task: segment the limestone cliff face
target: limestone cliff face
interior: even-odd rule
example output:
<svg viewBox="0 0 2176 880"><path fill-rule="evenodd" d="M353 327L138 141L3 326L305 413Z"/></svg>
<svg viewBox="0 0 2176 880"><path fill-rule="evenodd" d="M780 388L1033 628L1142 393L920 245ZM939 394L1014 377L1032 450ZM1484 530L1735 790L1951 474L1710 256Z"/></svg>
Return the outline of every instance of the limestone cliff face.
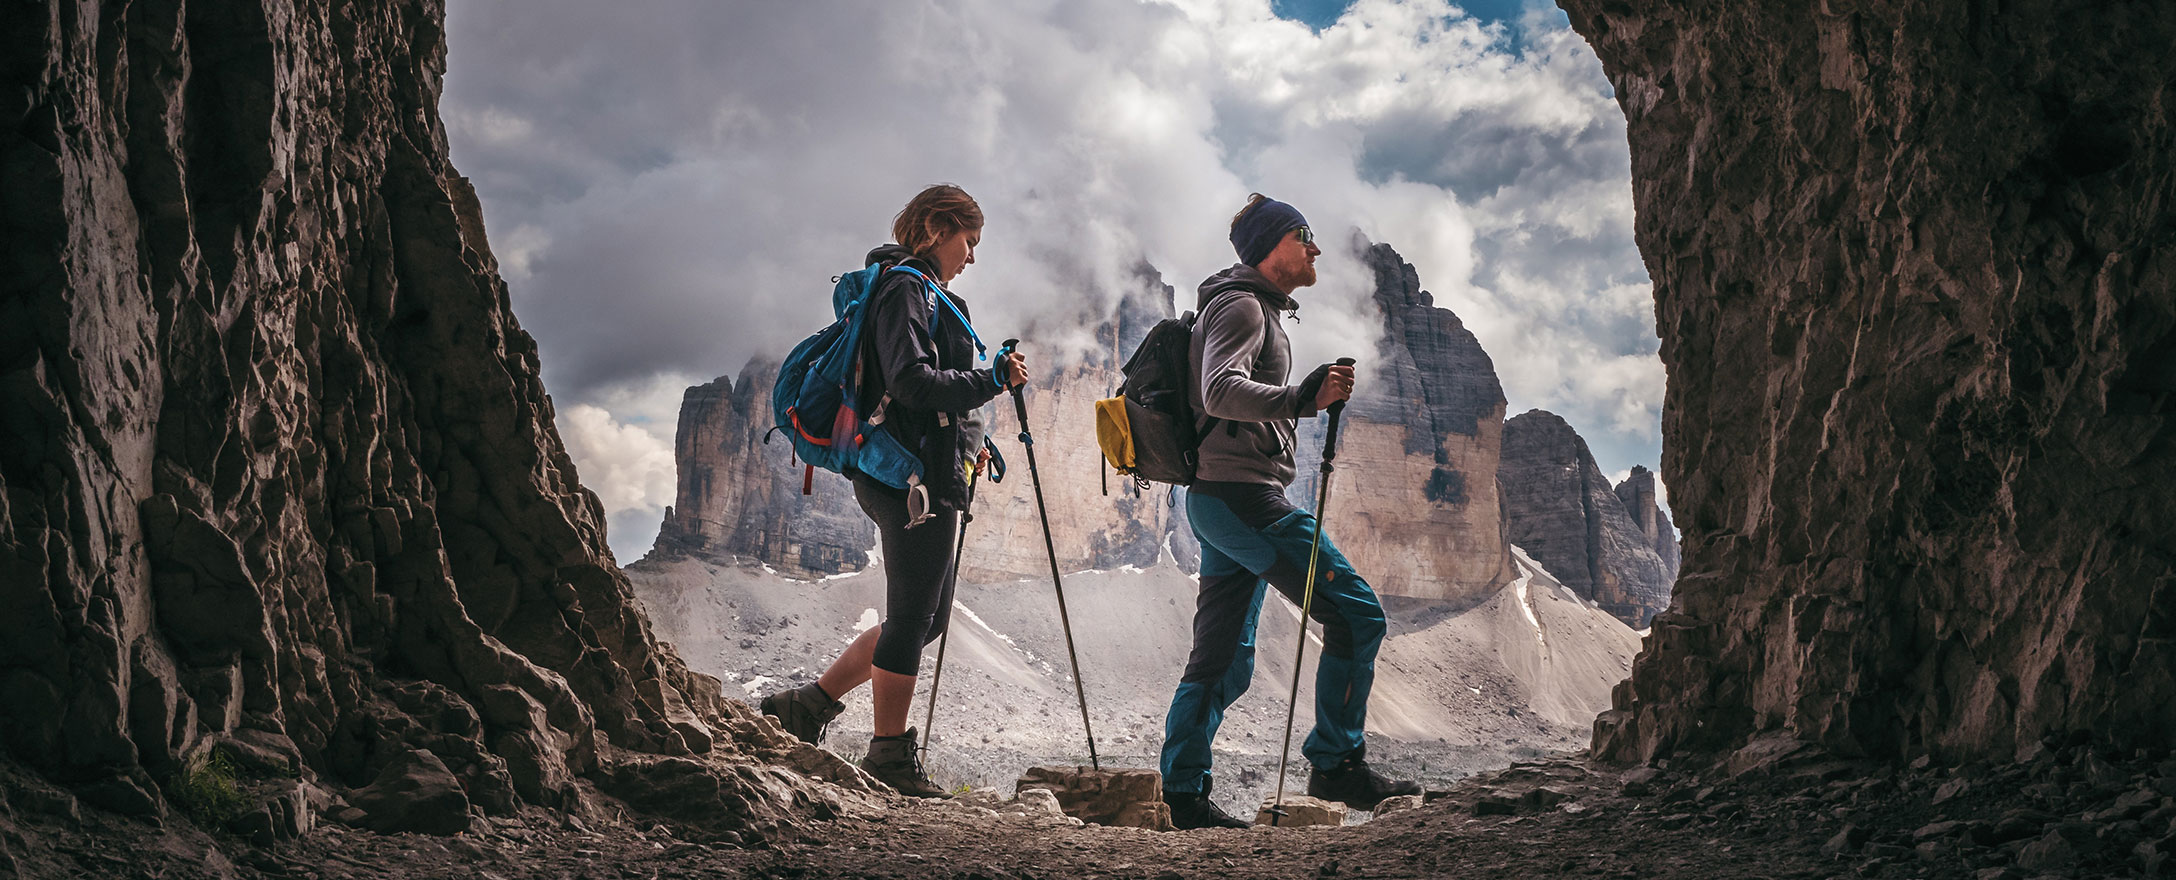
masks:
<svg viewBox="0 0 2176 880"><path fill-rule="evenodd" d="M576 807L586 777L602 781L630 766L624 752L745 754L739 734L762 726L657 643L606 547L598 501L580 486L556 432L531 339L513 320L469 184L450 167L436 105L445 52L440 4L133 3L50 2L11 11L0 96L0 479L0 739L10 754L114 810L162 812L161 787L181 765L215 748L275 786L361 787L385 772L457 779L464 802L500 814L526 803ZM467 826L467 807L449 811L443 831ZM275 810L290 832L308 816ZM727 778L718 791L753 791Z"/></svg>
<svg viewBox="0 0 2176 880"><path fill-rule="evenodd" d="M1680 570L1681 554L1674 526L1659 505L1655 474L1644 466L1635 465L1626 480L1616 485L1614 491L1635 525L1643 534L1662 562L1665 581L1674 582Z"/></svg>
<svg viewBox="0 0 2176 880"><path fill-rule="evenodd" d="M1653 546L1652 538L1639 526L1602 473L1583 439L1563 419L1546 411L1532 410L1505 423L1501 471L1510 539L1564 584L1636 628L1644 627L1655 614L1668 606L1672 576Z"/></svg>
<svg viewBox="0 0 2176 880"><path fill-rule="evenodd" d="M1506 402L1491 359L1454 313L1434 304L1415 271L1391 246L1355 239L1355 250L1374 274L1374 300L1383 317L1383 332L1365 378L1342 418L1330 533L1376 590L1391 595L1457 600L1480 598L1509 582L1512 572L1497 476ZM1324 418L1302 424L1293 497L1310 508L1315 504ZM1295 374L1314 366L1295 365Z"/></svg>
<svg viewBox="0 0 2176 880"><path fill-rule="evenodd" d="M850 483L838 474L818 469L811 474L794 462L786 438L763 442L771 424L769 398L781 366L775 361L755 360L744 367L737 381L729 377L686 389L675 440L678 488L675 505L667 509L655 546L668 554L720 557L738 555L764 560L791 577L808 578L856 570L865 565L876 540L874 525L859 509Z"/></svg>
<svg viewBox="0 0 2176 880"><path fill-rule="evenodd" d="M1658 328L1672 387L1663 413L1664 463L1686 550L1677 596L1595 734L1600 753L1621 759L1723 747L1775 730L1856 754L2007 758L2051 735L2162 749L2176 744L2176 505L2176 155L2176 6L2147 2L2071 5L1564 2L1574 27L1595 45L1628 120L1639 244L1656 287Z"/></svg>

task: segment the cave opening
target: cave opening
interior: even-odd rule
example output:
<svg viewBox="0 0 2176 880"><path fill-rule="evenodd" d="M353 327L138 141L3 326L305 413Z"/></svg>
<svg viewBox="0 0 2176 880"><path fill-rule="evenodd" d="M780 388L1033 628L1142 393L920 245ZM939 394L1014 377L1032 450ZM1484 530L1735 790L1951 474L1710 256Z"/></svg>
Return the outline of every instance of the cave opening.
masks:
<svg viewBox="0 0 2176 880"><path fill-rule="evenodd" d="M850 263L897 201L884 187L821 184L938 173L895 152L843 153L822 119L900 101L818 102L788 88L844 68L748 68L680 22L586 9L545 41L529 8L467 34L524 56L491 72L460 67L462 16L487 8L278 2L230 8L59 0L11 17L0 75L1 254L0 455L0 873L30 877L444 874L860 876L1602 875L1711 876L2162 874L2176 827L2172 611L2170 352L2176 345L2176 127L2168 123L2176 7L2144 1L2079 8L1755 3L1717 10L1567 0L1570 32L1507 53L1485 23L1380 1L1291 27L1213 3L979 8L1038 50L1027 60L943 4L885 7L902 28L784 30L734 7L691 10L758 44L916 64L901 89L960 89L960 100L909 102L978 156L997 224L974 280L1064 295L1056 313L998 295L976 299L978 321L1043 328L1053 367L1109 313L1141 320L1220 263L1228 204L1260 178L1368 235L1294 337L1366 352L1385 365L1368 380L1409 398L1353 408L1348 516L1357 565L1391 582L1489 585L1386 602L1406 612L1385 656L1439 633L1380 680L1383 766L1440 758L1395 747L1460 724L1494 737L1438 795L1336 833L1083 829L1058 791L909 802L879 788L842 751L812 748L761 718L747 701L882 616L858 510L813 506L766 520L748 498L791 496L775 465L728 454L760 439L697 429L747 416L765 384L754 340L795 338L824 307L807 280L760 262ZM1486 265L1577 270L1576 223L1533 254L1489 235L1522 184L1487 179L1527 147L1514 124L1427 177L1407 165L1447 129L1410 114L1368 130L1371 74L1409 85L1402 51L1470 52L1513 83L1599 101L1623 121L1632 204L1622 220L1652 282L1568 285L1651 311L1667 382L1656 451L1683 534L1683 573L1633 661L1566 649L1628 628L1509 539L1503 450L1563 488L1589 559L1650 525L1628 515L1661 489L1619 484L1554 411L1506 417L1523 355L1486 293L1546 294ZM1069 740L1067 679L1151 697L1106 726L1115 755L1146 763L1194 593L1177 524L1146 494L1122 505L1156 527L1098 532L1070 575L1091 643L1121 646L1081 675L1059 665L1030 540L989 543L963 607L950 755L1024 731ZM1230 785L1258 796L1282 702L1261 686L1227 731ZM626 511L665 520L685 527L653 544L721 553L620 563L610 542ZM1585 759L1510 748L1554 717L1593 720ZM1090 455L1075 472L1051 443L1067 511L1105 506ZM999 150L1073 118L1122 138ZM800 204L722 186L771 176L842 226L791 219ZM1267 45L1310 63L1280 78L1221 54ZM1554 675L1612 684L1598 711L1544 687ZM1583 37L1609 84L1542 62ZM1181 208L1098 215L1129 184ZM725 65L725 88L659 75L648 65ZM715 306L727 278L736 308L689 317L639 293ZM1622 156L1573 118L1558 148ZM1459 507L1497 510L1496 530L1442 528ZM1171 102L1147 85L1174 73L1209 84ZM1411 551L1443 534L1471 536L1486 553ZM1039 537L992 500L988 534ZM748 143L818 156L813 166L760 162ZM1308 642L1273 610L1262 642ZM699 499L665 476L684 446ZM626 131L684 133L675 147L627 142ZM1083 102L1074 82L1106 84L1126 100ZM708 365L697 375L656 368L675 351ZM1549 103L1496 94L1506 119ZM764 650L769 671L713 663ZM1614 502L1634 528L1591 527ZM643 53L601 51L630 30ZM1087 369L1079 400L1108 390Z"/></svg>

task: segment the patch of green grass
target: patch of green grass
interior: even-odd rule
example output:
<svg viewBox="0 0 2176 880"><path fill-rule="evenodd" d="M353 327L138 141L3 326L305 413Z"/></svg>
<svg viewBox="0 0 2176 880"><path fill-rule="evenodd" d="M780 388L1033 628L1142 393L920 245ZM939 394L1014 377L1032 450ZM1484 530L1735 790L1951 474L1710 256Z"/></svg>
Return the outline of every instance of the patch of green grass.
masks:
<svg viewBox="0 0 2176 880"><path fill-rule="evenodd" d="M215 751L192 759L168 780L166 790L170 799L196 824L207 829L223 828L240 814L249 804L249 799L237 785L236 768L226 756Z"/></svg>

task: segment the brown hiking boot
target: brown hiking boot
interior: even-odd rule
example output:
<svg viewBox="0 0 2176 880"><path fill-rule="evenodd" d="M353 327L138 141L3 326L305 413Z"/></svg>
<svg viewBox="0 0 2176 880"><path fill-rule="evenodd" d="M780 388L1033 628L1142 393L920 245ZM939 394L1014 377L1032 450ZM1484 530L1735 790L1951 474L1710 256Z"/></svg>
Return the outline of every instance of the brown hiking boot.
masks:
<svg viewBox="0 0 2176 880"><path fill-rule="evenodd" d="M774 718L787 732L812 745L819 745L825 727L844 710L844 702L827 696L815 681L799 687L771 694L760 702L760 713Z"/></svg>
<svg viewBox="0 0 2176 880"><path fill-rule="evenodd" d="M950 796L947 792L933 783L926 775L918 759L916 730L910 727L903 735L889 737L872 737L867 755L860 763L861 768L880 781L909 796L925 798L941 798Z"/></svg>

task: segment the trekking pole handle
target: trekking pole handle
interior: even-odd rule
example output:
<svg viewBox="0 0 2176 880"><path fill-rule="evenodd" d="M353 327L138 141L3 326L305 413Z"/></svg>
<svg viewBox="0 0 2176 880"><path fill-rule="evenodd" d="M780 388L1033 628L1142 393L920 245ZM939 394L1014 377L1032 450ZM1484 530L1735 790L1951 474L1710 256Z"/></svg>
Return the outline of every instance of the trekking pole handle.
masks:
<svg viewBox="0 0 2176 880"><path fill-rule="evenodd" d="M1322 453L1322 470L1326 473L1332 469L1341 415L1347 401L1340 400L1333 403L1327 408L1328 418L1328 425ZM1335 365L1351 367L1357 363L1353 358L1345 357L1336 360Z"/></svg>
<svg viewBox="0 0 2176 880"><path fill-rule="evenodd" d="M1019 439L1024 446L1032 446L1032 436L1028 428L1027 412L1023 395L1023 385L1015 384L1009 388L1015 407L1016 416L1021 427ZM1007 339L1002 343L999 353L1000 362L1014 353L1020 343L1017 338Z"/></svg>

